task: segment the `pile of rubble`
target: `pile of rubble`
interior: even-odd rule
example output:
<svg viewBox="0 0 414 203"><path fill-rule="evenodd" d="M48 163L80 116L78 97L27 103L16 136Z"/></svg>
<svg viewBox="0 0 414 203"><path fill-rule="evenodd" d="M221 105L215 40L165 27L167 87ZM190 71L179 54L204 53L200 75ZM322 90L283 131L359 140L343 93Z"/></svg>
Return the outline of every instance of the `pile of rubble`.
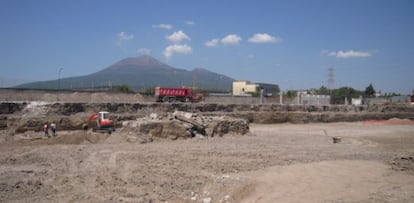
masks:
<svg viewBox="0 0 414 203"><path fill-rule="evenodd" d="M245 119L234 118L223 116L219 117L207 116L201 116L195 113L184 112L180 111L174 111L176 112L163 115L152 113L149 116L132 121L123 121L123 129L128 130L130 134L139 134L148 137L140 142L148 142L158 138L166 138L174 140L176 139L183 138L199 137L199 138L220 136L229 135L245 135L250 133L249 128L249 122Z"/></svg>

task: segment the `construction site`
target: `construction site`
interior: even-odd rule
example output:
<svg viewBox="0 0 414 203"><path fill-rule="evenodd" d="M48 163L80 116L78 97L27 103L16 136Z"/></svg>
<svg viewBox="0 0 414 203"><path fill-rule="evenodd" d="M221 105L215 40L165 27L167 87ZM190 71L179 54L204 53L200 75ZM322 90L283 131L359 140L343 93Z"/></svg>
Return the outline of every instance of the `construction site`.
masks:
<svg viewBox="0 0 414 203"><path fill-rule="evenodd" d="M3 90L1 94L0 113L0 202L7 202L211 202L414 202L414 106L407 104L379 105L295 105L263 104L251 102L209 101L207 97L204 102L155 102L155 98L133 94L84 93L74 92L68 93ZM55 123L57 128L55 137L50 131L47 137L43 128L45 123Z"/></svg>

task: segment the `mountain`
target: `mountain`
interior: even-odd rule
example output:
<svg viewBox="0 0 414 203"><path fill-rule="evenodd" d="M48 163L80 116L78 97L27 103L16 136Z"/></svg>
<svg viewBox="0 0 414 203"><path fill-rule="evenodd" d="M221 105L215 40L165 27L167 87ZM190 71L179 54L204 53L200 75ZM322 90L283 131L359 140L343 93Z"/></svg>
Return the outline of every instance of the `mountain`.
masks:
<svg viewBox="0 0 414 203"><path fill-rule="evenodd" d="M119 61L100 71L88 75L76 77L62 78L59 80L44 81L28 83L17 86L19 88L48 89L87 89L114 86L125 84L136 90L140 90L151 87L160 86L170 87L189 86L205 89L213 89L230 91L233 79L224 75L218 74L202 68L196 68L191 71L172 67L159 61L148 55L142 55L144 56L126 58Z"/></svg>

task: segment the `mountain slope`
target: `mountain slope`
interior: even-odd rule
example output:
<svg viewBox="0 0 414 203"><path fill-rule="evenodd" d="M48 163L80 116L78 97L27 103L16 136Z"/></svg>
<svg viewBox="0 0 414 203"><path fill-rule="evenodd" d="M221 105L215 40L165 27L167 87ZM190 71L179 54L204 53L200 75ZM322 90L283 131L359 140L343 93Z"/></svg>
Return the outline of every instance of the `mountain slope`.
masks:
<svg viewBox="0 0 414 203"><path fill-rule="evenodd" d="M51 89L65 89L88 89L100 87L105 87L126 84L136 90L139 90L151 87L160 86L176 87L181 86L192 86L207 89L211 89L230 90L233 79L224 75L218 74L205 69L198 68L190 71L183 69L175 68L161 62L147 55L137 57L125 58L102 70L88 75L76 77L64 78L60 79L60 81L56 80L29 83L16 86L22 88Z"/></svg>

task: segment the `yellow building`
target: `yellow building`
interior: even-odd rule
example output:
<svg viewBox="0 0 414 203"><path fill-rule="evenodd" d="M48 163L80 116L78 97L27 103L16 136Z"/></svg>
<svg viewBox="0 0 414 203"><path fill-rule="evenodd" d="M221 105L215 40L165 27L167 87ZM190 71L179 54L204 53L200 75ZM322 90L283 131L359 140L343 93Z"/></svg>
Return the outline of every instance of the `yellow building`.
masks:
<svg viewBox="0 0 414 203"><path fill-rule="evenodd" d="M259 85L257 84L252 83L249 81L234 81L233 83L232 92L233 90L233 95L239 96L243 96L250 95L257 93L259 90Z"/></svg>

